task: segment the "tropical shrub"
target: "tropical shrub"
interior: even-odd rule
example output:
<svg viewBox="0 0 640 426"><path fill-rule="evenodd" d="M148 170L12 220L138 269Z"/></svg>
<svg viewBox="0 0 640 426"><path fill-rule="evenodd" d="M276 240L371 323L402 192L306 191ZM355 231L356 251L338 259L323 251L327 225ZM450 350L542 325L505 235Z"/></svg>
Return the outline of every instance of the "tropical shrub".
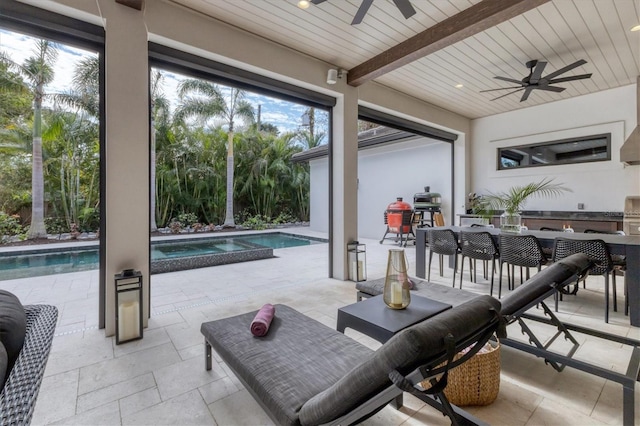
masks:
<svg viewBox="0 0 640 426"><path fill-rule="evenodd" d="M20 219L18 215L10 215L0 210L0 242L4 242L7 237L13 236L20 235L24 234L25 230L20 223Z"/></svg>
<svg viewBox="0 0 640 426"><path fill-rule="evenodd" d="M60 217L45 217L45 226L48 234L57 234L59 235L70 230L65 219Z"/></svg>

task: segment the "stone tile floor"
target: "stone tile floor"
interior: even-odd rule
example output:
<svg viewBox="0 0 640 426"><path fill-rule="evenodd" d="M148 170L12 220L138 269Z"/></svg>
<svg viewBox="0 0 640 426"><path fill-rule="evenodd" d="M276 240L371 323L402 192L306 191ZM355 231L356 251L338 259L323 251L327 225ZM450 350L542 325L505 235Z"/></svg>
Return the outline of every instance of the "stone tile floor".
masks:
<svg viewBox="0 0 640 426"><path fill-rule="evenodd" d="M53 345L33 418L32 424L99 425L267 425L274 424L216 355L213 370L205 371L203 340L199 330L200 323L257 309L265 303L284 303L335 329L337 308L355 302L354 283L328 279L327 244L275 250L276 258L151 276L152 314L142 340L116 346L113 337L106 337L98 327L98 272L92 271L15 280L0 281L0 288L14 292L25 304L44 303L58 305L59 318ZM620 385L568 368L560 374L533 356L504 347L501 351L501 384L498 399L490 406L466 408L480 419L495 425L574 425L622 424L622 390ZM577 296L566 297L560 305L560 317L568 321L640 340L640 328L631 327L622 312L612 313L609 325L603 322L603 279L589 276L586 290L580 290ZM389 406L363 423L369 425L430 425L451 424L440 413L407 394L401 411ZM578 335L582 344L576 356L624 372L631 352L617 345ZM369 279L384 277L388 249L393 247L391 241L381 245L375 240L362 240L367 246L367 270ZM464 288L481 293L488 293L488 283L478 276L478 283L469 283L467 270L464 275ZM380 345L374 340L348 329L346 334L374 349ZM432 281L451 286L451 270L446 270L441 278L433 264ZM415 250L410 246L406 249L411 271L415 271ZM640 424L640 399L636 396L636 424ZM507 328L512 337L521 334L518 325ZM294 232L323 236L302 228ZM620 290L617 303L622 307L623 297ZM549 329L540 329L540 335L549 335Z"/></svg>

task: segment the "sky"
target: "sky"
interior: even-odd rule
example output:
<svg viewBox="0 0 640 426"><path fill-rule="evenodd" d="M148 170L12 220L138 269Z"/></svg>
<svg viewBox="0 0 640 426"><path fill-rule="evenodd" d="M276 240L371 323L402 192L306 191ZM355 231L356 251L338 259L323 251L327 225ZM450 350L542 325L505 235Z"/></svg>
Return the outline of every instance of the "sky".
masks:
<svg viewBox="0 0 640 426"><path fill-rule="evenodd" d="M280 130L280 134L299 130L302 123L302 116L308 107L274 98L252 93L247 93L246 100L252 104L257 115L258 105L261 105L261 122L273 124ZM65 45L59 45L58 59L55 65L55 79L47 88L47 92L52 93L65 92L70 88L75 64L86 55L93 53ZM17 63L22 64L24 60L33 54L34 44L34 38L24 35L0 29L0 51L4 52ZM162 86L165 94L174 108L178 104L177 93L177 88L183 76L163 71L165 75Z"/></svg>

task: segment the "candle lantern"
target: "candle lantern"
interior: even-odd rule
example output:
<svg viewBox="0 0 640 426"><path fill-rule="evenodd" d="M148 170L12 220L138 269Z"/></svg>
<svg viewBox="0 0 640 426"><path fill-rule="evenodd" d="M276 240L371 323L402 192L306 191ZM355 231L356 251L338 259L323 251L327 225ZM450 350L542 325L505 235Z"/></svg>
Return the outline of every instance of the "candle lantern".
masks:
<svg viewBox="0 0 640 426"><path fill-rule="evenodd" d="M366 248L365 244L361 244L357 241L353 241L347 244L349 272L349 280L357 282L366 281Z"/></svg>
<svg viewBox="0 0 640 426"><path fill-rule="evenodd" d="M141 272L130 269L125 269L120 273L115 275L115 289L116 293L115 314L116 345L122 343L143 338L143 320L142 316L143 292L142 282L143 278Z"/></svg>
<svg viewBox="0 0 640 426"><path fill-rule="evenodd" d="M383 293L383 299L386 305L393 309L405 309L410 303L410 292L411 284L408 278L408 267L404 250L402 249L390 249L389 253L387 269Z"/></svg>

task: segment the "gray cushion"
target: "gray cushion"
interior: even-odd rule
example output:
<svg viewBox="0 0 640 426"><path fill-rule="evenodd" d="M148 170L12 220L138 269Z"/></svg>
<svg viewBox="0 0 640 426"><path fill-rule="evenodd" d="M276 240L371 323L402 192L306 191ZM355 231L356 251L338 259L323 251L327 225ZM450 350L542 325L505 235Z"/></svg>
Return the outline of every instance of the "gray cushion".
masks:
<svg viewBox="0 0 640 426"><path fill-rule="evenodd" d="M592 263L588 256L582 253L578 253L567 257L553 264L539 272L501 300L502 306L501 314L506 316L514 314L524 308L540 301L539 299L546 295L551 289L564 283L571 278L588 270Z"/></svg>
<svg viewBox="0 0 640 426"><path fill-rule="evenodd" d="M0 342L0 393L3 390L5 381L4 378L5 377L8 365L8 356L5 348L3 344Z"/></svg>
<svg viewBox="0 0 640 426"><path fill-rule="evenodd" d="M7 370L4 376L4 379L8 378L9 373L18 357L24 343L26 328L26 315L23 307L18 298L10 292L4 290L0 290L0 341L4 346L6 350L8 358Z"/></svg>
<svg viewBox="0 0 640 426"><path fill-rule="evenodd" d="M253 336L248 328L257 311L202 324L201 331L207 340L229 366L235 371L238 376L254 393L256 398L272 416L277 424L286 425L298 425L298 410L308 400L333 384L359 364L373 351L352 339L284 305L275 305L275 315L267 335L259 338Z"/></svg>
<svg viewBox="0 0 640 426"><path fill-rule="evenodd" d="M470 336L475 332L487 326L496 316L500 309L500 302L489 296L483 295L406 329L395 335L372 355L329 388L312 398L302 406L299 414L302 425L313 425L329 422L347 413L391 384L388 375L393 369L405 375L413 371L418 367L445 353L444 337L451 332L457 342Z"/></svg>

